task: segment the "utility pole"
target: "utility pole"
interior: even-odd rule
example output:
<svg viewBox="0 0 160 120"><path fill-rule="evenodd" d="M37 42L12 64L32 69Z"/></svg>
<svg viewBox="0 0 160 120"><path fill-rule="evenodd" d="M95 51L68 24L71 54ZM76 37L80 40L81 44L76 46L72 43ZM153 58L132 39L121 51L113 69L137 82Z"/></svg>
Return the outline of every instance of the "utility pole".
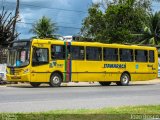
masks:
<svg viewBox="0 0 160 120"><path fill-rule="evenodd" d="M13 26L12 31L11 41L13 41L15 38L15 31L17 19L19 15L19 0L17 0L17 3L15 13L15 18L13 22Z"/></svg>

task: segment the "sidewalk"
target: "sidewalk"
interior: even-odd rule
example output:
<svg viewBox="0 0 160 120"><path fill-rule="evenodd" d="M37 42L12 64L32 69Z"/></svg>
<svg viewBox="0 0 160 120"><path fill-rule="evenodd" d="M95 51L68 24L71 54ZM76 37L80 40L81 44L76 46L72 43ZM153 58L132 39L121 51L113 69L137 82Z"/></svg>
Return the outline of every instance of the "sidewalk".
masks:
<svg viewBox="0 0 160 120"><path fill-rule="evenodd" d="M88 86L101 85L97 82L82 82L76 83L73 82L69 83L62 83L62 86ZM144 81L132 81L129 83L134 85L135 84L145 84L143 85L148 84L160 84L160 78L156 78L158 79ZM113 85L115 85L115 83L110 84Z"/></svg>
<svg viewBox="0 0 160 120"><path fill-rule="evenodd" d="M156 78L158 79L144 81L132 81L129 83L134 84L160 84L160 78Z"/></svg>
<svg viewBox="0 0 160 120"><path fill-rule="evenodd" d="M62 83L61 87L62 86L76 86L74 87L78 86L76 87L81 86L97 86L101 85L97 82L82 82L74 83L76 82L71 82L69 83ZM131 81L130 84L132 85L136 84L135 85L141 84L139 85L152 84L160 84L160 78L157 79L145 81ZM0 87L4 86L2 87L7 86L23 86L21 87L25 86L23 87L27 86L31 86L30 85L29 83L17 83L19 84L14 84L0 85ZM40 86L46 86L46 87L50 85L46 84L43 84ZM114 83L110 84L113 85L117 85Z"/></svg>

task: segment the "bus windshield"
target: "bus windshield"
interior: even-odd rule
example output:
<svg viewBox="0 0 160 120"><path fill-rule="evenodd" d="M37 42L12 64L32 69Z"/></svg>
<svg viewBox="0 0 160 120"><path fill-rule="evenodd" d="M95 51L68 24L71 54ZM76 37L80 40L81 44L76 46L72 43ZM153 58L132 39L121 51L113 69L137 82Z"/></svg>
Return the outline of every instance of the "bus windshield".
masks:
<svg viewBox="0 0 160 120"><path fill-rule="evenodd" d="M15 42L13 43L12 43L9 50L8 49L8 53L7 66L10 67L20 67L27 66L29 64L29 60L30 56L29 58L30 51L29 42Z"/></svg>

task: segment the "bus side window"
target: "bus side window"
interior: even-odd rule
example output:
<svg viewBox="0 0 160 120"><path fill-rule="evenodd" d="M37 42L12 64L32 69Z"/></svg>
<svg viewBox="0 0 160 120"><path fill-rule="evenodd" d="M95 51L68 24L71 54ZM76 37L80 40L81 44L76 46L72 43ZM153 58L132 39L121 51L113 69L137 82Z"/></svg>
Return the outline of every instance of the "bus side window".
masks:
<svg viewBox="0 0 160 120"><path fill-rule="evenodd" d="M127 62L133 62L133 50L131 49L120 49L120 61Z"/></svg>
<svg viewBox="0 0 160 120"><path fill-rule="evenodd" d="M146 50L135 50L135 58L136 62L148 62L148 51Z"/></svg>
<svg viewBox="0 0 160 120"><path fill-rule="evenodd" d="M65 59L65 49L64 45L52 45L51 48L51 58L56 60L58 59L62 60L60 59Z"/></svg>
<svg viewBox="0 0 160 120"><path fill-rule="evenodd" d="M103 57L104 61L118 61L118 49L116 48L103 48Z"/></svg>
<svg viewBox="0 0 160 120"><path fill-rule="evenodd" d="M49 58L48 55L49 57L48 53L48 49L46 48L34 48L33 51L32 62L32 66L34 66L46 64L49 62Z"/></svg>
<svg viewBox="0 0 160 120"><path fill-rule="evenodd" d="M84 47L82 46L72 46L71 48L71 52L72 60L84 60Z"/></svg>
<svg viewBox="0 0 160 120"><path fill-rule="evenodd" d="M150 50L149 53L149 62L155 62L154 54L154 50Z"/></svg>
<svg viewBox="0 0 160 120"><path fill-rule="evenodd" d="M86 60L89 60L98 61L102 60L102 48L98 47L86 47Z"/></svg>

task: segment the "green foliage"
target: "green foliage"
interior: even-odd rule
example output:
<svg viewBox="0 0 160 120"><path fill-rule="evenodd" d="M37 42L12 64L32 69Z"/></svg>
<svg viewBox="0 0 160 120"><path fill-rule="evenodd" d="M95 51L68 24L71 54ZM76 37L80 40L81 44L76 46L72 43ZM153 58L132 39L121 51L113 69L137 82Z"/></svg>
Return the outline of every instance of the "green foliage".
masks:
<svg viewBox="0 0 160 120"><path fill-rule="evenodd" d="M148 20L149 22L149 24L144 27L144 31L143 34L144 36L141 42L142 43L157 44L159 44L160 42L160 12L156 12L155 14L151 14Z"/></svg>
<svg viewBox="0 0 160 120"><path fill-rule="evenodd" d="M55 33L57 29L55 25L57 25L51 21L52 20L44 16L42 18L37 21L37 22L33 24L32 29L29 31L36 35L36 37L41 38L53 38Z"/></svg>
<svg viewBox="0 0 160 120"><path fill-rule="evenodd" d="M15 22L19 21L17 20L18 16L12 16L12 12L10 12L4 9L6 8L3 7L1 12L0 13L0 46L6 46L11 42L15 40L18 36L19 34L17 32L13 32L13 26L14 22Z"/></svg>
<svg viewBox="0 0 160 120"><path fill-rule="evenodd" d="M89 37L94 39L94 41L98 41L108 43L135 43L140 42L144 35L140 35L138 34L142 34L144 30L144 26L148 26L150 24L149 17L150 19L151 9L151 1L149 0L113 0L113 2L108 2L107 1L102 3L106 5L102 5L105 6L103 11L101 4L92 5L89 9L88 11L88 15L84 20L82 25L81 34L86 37Z"/></svg>
<svg viewBox="0 0 160 120"><path fill-rule="evenodd" d="M94 38L96 39L94 40L98 40L97 41L102 39L103 38L101 34L101 31L102 33L104 28L105 30L105 24L106 26L105 21L103 15L104 17L104 15L100 9L99 10L99 6L100 5L97 4L93 5L90 9L89 7L88 13L89 11L89 16L85 18L85 20L83 22L83 27L81 29L82 33L85 37Z"/></svg>

